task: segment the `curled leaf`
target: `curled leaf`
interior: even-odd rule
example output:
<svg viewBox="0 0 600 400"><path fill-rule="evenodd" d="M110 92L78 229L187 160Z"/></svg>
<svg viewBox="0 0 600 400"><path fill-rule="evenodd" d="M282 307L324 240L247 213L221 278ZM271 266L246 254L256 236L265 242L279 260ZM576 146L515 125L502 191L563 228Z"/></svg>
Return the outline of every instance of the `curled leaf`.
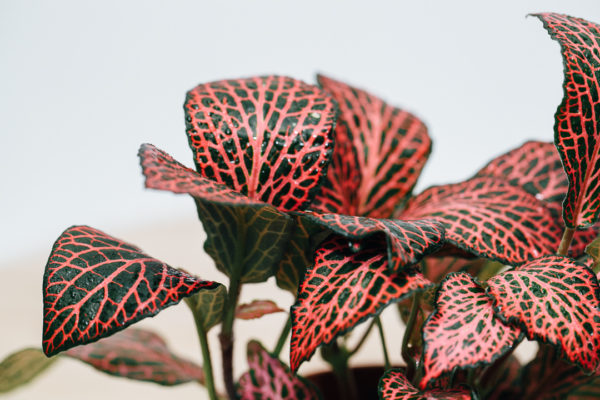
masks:
<svg viewBox="0 0 600 400"><path fill-rule="evenodd" d="M88 226L74 226L63 232L54 245L45 270L43 284L44 312L43 327L43 350L49 356L78 345L92 342L121 330L143 318L154 316L164 308L176 304L183 298L202 290L215 290L218 283L197 279L145 254L138 248Z"/></svg>
<svg viewBox="0 0 600 400"><path fill-rule="evenodd" d="M379 391L380 399L385 400L469 400L474 398L468 390L464 389L451 389L443 390L435 389L427 391L420 391L412 385L406 377L401 369L392 369L387 371L381 379L379 385Z"/></svg>
<svg viewBox="0 0 600 400"><path fill-rule="evenodd" d="M565 79L563 84L564 96L555 114L555 142L569 180L569 186L563 206L563 214L566 225L570 228L593 225L598 219L600 212L600 83L600 25L582 19L555 13L533 14L540 19L552 38L560 43L563 58Z"/></svg>
<svg viewBox="0 0 600 400"><path fill-rule="evenodd" d="M364 91L319 74L318 80L323 89L331 93L339 105L340 113L334 134L336 143L331 164L323 187L311 205L313 209L323 212L363 216L375 218L390 218L395 210L411 192L427 160L431 150L431 140L428 135L426 126L416 117L407 111L389 105L379 98Z"/></svg>

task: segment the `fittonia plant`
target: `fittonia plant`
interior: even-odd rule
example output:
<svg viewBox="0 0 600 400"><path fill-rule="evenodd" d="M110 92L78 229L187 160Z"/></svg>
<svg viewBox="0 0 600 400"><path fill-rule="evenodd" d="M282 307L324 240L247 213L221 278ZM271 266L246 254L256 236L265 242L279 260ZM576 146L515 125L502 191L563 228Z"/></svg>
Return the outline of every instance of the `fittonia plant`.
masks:
<svg viewBox="0 0 600 400"><path fill-rule="evenodd" d="M228 80L199 85L188 92L184 106L188 139L197 169L186 167L153 145L142 144L139 154L147 188L192 195L207 236L205 249L229 280L228 285L204 280L151 257L138 248L89 226L69 227L54 244L44 275L44 318L42 348L48 359L31 349L15 353L2 363L0 390L7 391L27 381L61 355L76 358L110 374L167 385L196 381L206 386L210 398L275 399L320 398L319 389L295 373L319 348L342 383L340 394L348 399L357 398L347 362L357 350L348 348L346 337L361 321L381 327L378 314L394 302L406 323L401 352L407 367L392 369L387 358L379 387L380 399L559 398L595 398L600 396L600 289L596 275L599 250L595 228L600 212L600 26L578 18L550 13L536 15L561 47L565 67L564 98L555 115L555 144L531 141L495 159L465 182L432 187L418 194L411 194L432 147L426 128L418 118L362 90L321 75L316 86L278 75ZM271 301L260 301L240 309L238 301L241 286L264 281L274 276L279 287L297 296L279 341L273 347L253 341L248 344L248 371L239 378L232 373L234 320L281 310ZM204 367L171 354L160 336L128 326L184 299L193 313L202 347ZM220 331L225 393L216 391L206 333L217 326ZM522 366L512 352L524 338L540 342L539 352L531 362ZM291 330L290 357L279 354Z"/></svg>

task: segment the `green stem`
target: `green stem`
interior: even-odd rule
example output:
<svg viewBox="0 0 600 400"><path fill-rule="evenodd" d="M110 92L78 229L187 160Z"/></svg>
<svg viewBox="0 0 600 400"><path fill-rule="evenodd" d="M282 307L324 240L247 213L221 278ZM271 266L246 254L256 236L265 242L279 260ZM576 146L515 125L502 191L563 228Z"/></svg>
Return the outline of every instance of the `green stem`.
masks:
<svg viewBox="0 0 600 400"><path fill-rule="evenodd" d="M406 328L402 342L402 348L401 353L403 358L407 365L406 371L406 375L409 380L413 379L416 369L416 364L411 354L409 347L410 342L415 328L415 324L420 306L421 294L420 292L414 295L409 318L406 324Z"/></svg>
<svg viewBox="0 0 600 400"><path fill-rule="evenodd" d="M349 354L350 357L357 353L362 346L366 340L372 329L375 325L377 320L373 319L361 338L358 343L353 350L350 351Z"/></svg>
<svg viewBox="0 0 600 400"><path fill-rule="evenodd" d="M231 277L230 282L225 313L219 338L221 345L222 361L224 382L227 393L230 400L237 400L237 394L233 377L233 324L235 316L235 312L241 288L241 284L238 278Z"/></svg>
<svg viewBox="0 0 600 400"><path fill-rule="evenodd" d="M292 324L291 314L290 314L282 331L276 345L275 349L273 350L273 354L274 356L279 357L280 352L281 354L282 349L286 342L289 334L291 330Z"/></svg>
<svg viewBox="0 0 600 400"><path fill-rule="evenodd" d="M348 366L348 361L350 354L347 349L339 347L336 340L329 345L323 346L321 349L322 358L331 365L338 384L338 385L341 400L358 400L358 393L352 373Z"/></svg>
<svg viewBox="0 0 600 400"><path fill-rule="evenodd" d="M216 391L214 381L212 365L209 347L208 344L207 334L202 328L201 324L195 316L195 321L203 358L203 367L204 371L205 379L204 385L206 386L209 396L210 400L218 400L217 392Z"/></svg>
<svg viewBox="0 0 600 400"><path fill-rule="evenodd" d="M567 254L575 232L575 229L566 227L563 233L563 235L561 241L558 248L557 254L560 255L566 256Z"/></svg>
<svg viewBox="0 0 600 400"><path fill-rule="evenodd" d="M391 365L389 357L385 338L382 324L379 316L376 316L375 319L378 329L381 341L384 358L384 364L385 370L389 370L391 367Z"/></svg>

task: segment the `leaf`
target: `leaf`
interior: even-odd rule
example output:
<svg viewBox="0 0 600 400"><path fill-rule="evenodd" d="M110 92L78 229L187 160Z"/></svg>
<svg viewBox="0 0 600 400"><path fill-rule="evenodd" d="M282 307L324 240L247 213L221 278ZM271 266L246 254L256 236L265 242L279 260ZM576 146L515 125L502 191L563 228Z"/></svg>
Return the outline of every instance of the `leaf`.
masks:
<svg viewBox="0 0 600 400"><path fill-rule="evenodd" d="M477 177L460 183L431 187L410 200L405 209L398 217L402 219L434 218L443 223L446 229L446 241L479 257L491 259L508 264L519 264L540 256L554 253L561 236L561 232L550 211L542 202L520 188L509 184L504 180L487 177Z"/></svg>
<svg viewBox="0 0 600 400"><path fill-rule="evenodd" d="M217 283L198 279L146 255L138 248L90 227L84 226L73 226L62 233L54 245L45 270L43 286L44 307L43 330L43 349L48 357L77 345L89 343L119 331L144 318L153 316L166 307L177 304L181 299L202 290L215 290Z"/></svg>
<svg viewBox="0 0 600 400"><path fill-rule="evenodd" d="M11 354L4 359L0 364L0 393L7 393L19 387L29 383L51 366L57 359L57 357L47 358L41 350L32 348L26 348Z"/></svg>
<svg viewBox="0 0 600 400"><path fill-rule="evenodd" d="M224 285L218 284L216 289L209 291L201 291L191 296L184 299L188 305L192 310L194 315L204 332L208 332L213 327L220 323L223 318L225 304L227 300L227 290Z"/></svg>
<svg viewBox="0 0 600 400"><path fill-rule="evenodd" d="M256 208L250 207L228 206L220 204L214 204L197 200L196 203L199 216L203 224L207 237L204 247L205 251L212 257L218 269L230 277L235 276L240 278L242 283L253 283L266 281L269 277L273 276L289 240L293 222L291 218L270 206Z"/></svg>
<svg viewBox="0 0 600 400"><path fill-rule="evenodd" d="M530 339L537 339L561 349L568 360L585 370L592 372L598 367L600 346L600 289L596 278L591 270L584 265L566 257L558 256L546 256L495 276L488 281L488 294L494 298L497 315L509 323L518 324Z"/></svg>
<svg viewBox="0 0 600 400"><path fill-rule="evenodd" d="M591 381L593 376L587 375L577 367L569 364L559 358L556 352L544 345L542 345L536 356L530 363L526 365L514 387L515 394L513 398L555 400L563 400L575 389Z"/></svg>
<svg viewBox="0 0 600 400"><path fill-rule="evenodd" d="M283 211L291 211L304 208L312 199L322 180L333 151L333 128L335 123L336 107L332 98L319 88L288 77L267 76L244 79L218 81L199 85L188 92L184 106L189 144L193 151L197 169L204 177L226 186L253 199L271 204Z"/></svg>
<svg viewBox="0 0 600 400"><path fill-rule="evenodd" d="M257 399L270 400L274 400L321 399L321 395L316 388L308 381L299 376L292 373L287 366L278 360L278 358L270 354L263 348L261 344L255 341L248 342L248 359L249 371L243 374L239 381L239 388L238 390L242 400L253 400Z"/></svg>
<svg viewBox="0 0 600 400"><path fill-rule="evenodd" d="M265 315L280 312L284 312L284 310L278 307L276 303L270 300L254 300L248 304L241 304L236 308L235 317L241 319L246 319L244 320L260 318Z"/></svg>
<svg viewBox="0 0 600 400"><path fill-rule="evenodd" d="M111 375L136 380L152 382L162 385L171 386L193 381L204 384L204 373L202 367L192 362L176 356L170 351L162 338L153 332L135 328L131 328L93 343L73 348L67 351L64 355L83 361L98 370Z"/></svg>
<svg viewBox="0 0 600 400"><path fill-rule="evenodd" d="M293 371L297 370L301 362L310 358L319 345L331 343L334 339L370 317L374 316L390 303L400 301L416 291L423 290L432 285L414 268L405 268L397 273L390 272L387 263L387 256L384 242L375 238L364 239L361 243L362 250L355 252L348 245L347 239L335 235L320 245L315 255L315 264L309 268L300 286L297 300L291 309L292 319L292 334L290 346L290 364Z"/></svg>
<svg viewBox="0 0 600 400"><path fill-rule="evenodd" d="M580 386L569 394L567 397L567 400L592 400L600 398L600 377L597 377L585 384Z"/></svg>
<svg viewBox="0 0 600 400"><path fill-rule="evenodd" d="M597 264L600 260L600 236L599 236L590 243L585 249L585 253L593 259L593 264Z"/></svg>
<svg viewBox="0 0 600 400"><path fill-rule="evenodd" d="M420 383L421 390L425 388L432 380L439 378L442 374L450 372L457 368L474 368L493 362L507 352L521 340L522 336L519 329L505 324L493 314L493 301L485 294L485 289L480 286L476 280L466 273L455 272L450 274L442 281L441 286L436 296L436 308L425 323L423 327L424 352L423 363L425 373Z"/></svg>
<svg viewBox="0 0 600 400"><path fill-rule="evenodd" d="M442 257L430 256L425 258L421 261L422 271L425 277L432 282L440 282L448 274L452 272L464 271L468 272L472 275L476 275L482 268L486 261L482 259L466 259L449 256Z"/></svg>
<svg viewBox="0 0 600 400"><path fill-rule="evenodd" d="M323 233L328 234L323 228L297 215L290 215L295 222L292 228L289 242L283 255L275 270L275 274L276 282L279 287L292 293L296 297L301 278L304 276L307 267L313 263L313 243L320 243Z"/></svg>
<svg viewBox="0 0 600 400"><path fill-rule="evenodd" d="M432 253L441 248L444 243L444 228L442 224L433 220L422 220L408 221L385 219L378 219L335 214L328 214L309 211L300 214L305 218L309 219L312 223L319 224L335 233L353 241L359 241L375 235L384 235L387 244L388 266L391 271L398 271L403 267L411 265L421 260L423 256Z"/></svg>
<svg viewBox="0 0 600 400"><path fill-rule="evenodd" d="M475 176L490 176L507 180L512 184L521 187L544 203L552 212L562 231L564 223L561 216L562 210L562 203L568 190L568 179L556 148L553 143L534 141L529 141L521 146L506 153L496 158L478 172ZM597 236L597 230L594 226L576 232L569 250L569 256L576 258L582 255L587 244ZM558 241L555 247L559 247Z"/></svg>
<svg viewBox="0 0 600 400"><path fill-rule="evenodd" d="M501 362L498 373L494 374L496 377L487 382L485 389L480 389L479 393L480 397L490 400L497 400L517 398L517 392L515 390L515 384L518 380L522 367L522 366L518 358L513 355L512 354L508 360L500 359L496 362Z"/></svg>
<svg viewBox="0 0 600 400"><path fill-rule="evenodd" d="M401 369L391 369L386 372L381 379L379 385L379 395L381 400L469 400L474 398L468 390L464 389L452 389L442 390L436 389L428 391L422 392L415 388L405 376Z"/></svg>
<svg viewBox="0 0 600 400"><path fill-rule="evenodd" d="M533 14L540 19L552 38L560 43L564 64L565 79L563 85L564 97L556 112L554 129L556 145L569 180L569 186L563 206L563 215L566 225L570 228L593 225L598 219L600 210L600 122L598 115L600 111L600 101L598 89L600 84L600 26L582 19L554 13Z"/></svg>
<svg viewBox="0 0 600 400"><path fill-rule="evenodd" d="M143 173L146 177L145 184L146 188L169 191L180 194L189 194L196 199L218 204L231 205L241 205L259 207L264 207L268 204L237 192L224 185L203 177L197 172L186 167L175 160L167 153L150 144L143 144L140 148L138 154L141 164Z"/></svg>
<svg viewBox="0 0 600 400"><path fill-rule="evenodd" d="M411 192L431 151L431 142L424 124L415 116L405 111L387 104L380 99L364 91L335 80L319 75L318 80L321 86L333 95L339 106L340 113L335 132L336 145L325 183L320 192L311 205L313 209L323 212L363 216L375 218L390 218L395 210Z"/></svg>
<svg viewBox="0 0 600 400"><path fill-rule="evenodd" d="M558 153L554 144L549 142L529 141L520 146L494 159L478 172L475 176L489 176L506 179L513 185L521 187L538 199L546 202L548 206L558 214L562 211L562 202L568 189L568 179L565 173Z"/></svg>

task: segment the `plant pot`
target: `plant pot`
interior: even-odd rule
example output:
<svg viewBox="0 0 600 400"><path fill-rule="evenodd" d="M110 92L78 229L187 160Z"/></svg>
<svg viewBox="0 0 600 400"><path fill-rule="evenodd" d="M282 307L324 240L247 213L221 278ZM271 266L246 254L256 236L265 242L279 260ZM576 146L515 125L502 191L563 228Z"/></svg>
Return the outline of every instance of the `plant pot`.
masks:
<svg viewBox="0 0 600 400"><path fill-rule="evenodd" d="M364 366L353 368L350 370L353 375L358 391L357 398L361 400L379 400L378 391L378 384L385 371L383 366ZM306 376L305 378L309 380L316 385L323 395L323 400L343 400L340 396L338 388L336 376L330 371L328 371Z"/></svg>

